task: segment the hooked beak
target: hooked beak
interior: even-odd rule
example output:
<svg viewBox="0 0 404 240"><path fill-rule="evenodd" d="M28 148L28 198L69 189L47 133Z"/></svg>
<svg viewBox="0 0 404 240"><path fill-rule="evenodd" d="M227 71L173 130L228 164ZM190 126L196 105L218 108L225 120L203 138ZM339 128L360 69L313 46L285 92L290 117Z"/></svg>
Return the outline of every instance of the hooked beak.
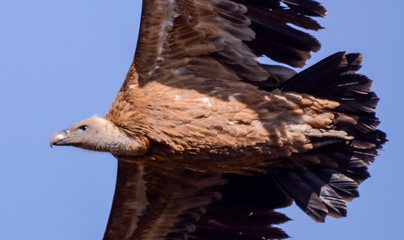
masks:
<svg viewBox="0 0 404 240"><path fill-rule="evenodd" d="M49 143L51 148L53 145L69 145L68 141L67 141L70 137L70 130L67 129L62 131L54 133L52 136Z"/></svg>

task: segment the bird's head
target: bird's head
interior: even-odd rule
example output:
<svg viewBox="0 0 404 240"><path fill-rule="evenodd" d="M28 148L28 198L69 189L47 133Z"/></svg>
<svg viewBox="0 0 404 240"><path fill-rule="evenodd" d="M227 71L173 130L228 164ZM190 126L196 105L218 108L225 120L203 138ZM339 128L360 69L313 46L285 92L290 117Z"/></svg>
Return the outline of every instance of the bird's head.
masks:
<svg viewBox="0 0 404 240"><path fill-rule="evenodd" d="M74 124L71 128L53 134L50 140L50 146L73 146L89 150L95 151L110 152L117 155L141 155L147 152L149 145L149 141L144 137L129 134L121 129L112 122L106 119L94 116Z"/></svg>

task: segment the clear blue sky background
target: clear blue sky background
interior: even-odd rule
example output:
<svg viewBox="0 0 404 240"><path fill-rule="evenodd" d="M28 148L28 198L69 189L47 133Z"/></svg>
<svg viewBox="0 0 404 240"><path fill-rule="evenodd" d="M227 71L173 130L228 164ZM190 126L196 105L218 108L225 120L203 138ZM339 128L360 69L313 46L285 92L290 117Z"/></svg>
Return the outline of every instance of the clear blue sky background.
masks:
<svg viewBox="0 0 404 240"><path fill-rule="evenodd" d="M96 114L101 115L106 113L125 76L134 52L138 30L140 11L140 0L107 1L103 0L15 0L1 2L0 13L0 69L1 89L0 146L2 155L0 173L0 239L67 239L101 239L108 217L115 184L116 160L108 154L94 153L72 148L49 148L48 141L54 132L68 127L77 121ZM325 240L378 239L404 239L404 162L402 158L404 117L403 86L404 2L400 0L385 1L347 0L323 1L330 14L320 23L327 29L314 33L321 41L324 47L309 61L310 65L337 51L362 52L365 56L361 72L374 80L373 88L381 98L376 112L382 121L380 128L387 132L390 141L370 169L372 177L360 186L361 197L349 204L348 218L340 219L329 218L325 224L315 223L294 206L283 211L295 220L281 226L295 239Z"/></svg>

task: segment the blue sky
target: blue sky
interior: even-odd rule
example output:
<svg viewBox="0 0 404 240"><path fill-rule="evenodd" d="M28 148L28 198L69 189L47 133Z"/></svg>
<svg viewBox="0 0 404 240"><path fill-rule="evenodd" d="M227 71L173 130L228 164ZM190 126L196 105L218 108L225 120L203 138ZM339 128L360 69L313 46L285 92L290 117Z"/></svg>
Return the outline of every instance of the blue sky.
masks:
<svg viewBox="0 0 404 240"><path fill-rule="evenodd" d="M101 239L108 217L115 184L116 160L108 154L94 153L68 147L49 148L49 138L54 132L68 127L78 121L96 114L101 115L106 113L125 76L134 52L138 30L140 11L140 0L107 1L103 0L35 0L2 1L0 9L0 69L1 89L0 146L2 154L0 173L0 227L1 239L70 239ZM404 234L403 222L404 210L404 162L401 156L404 115L403 102L404 34L403 1L391 0L382 5L379 1L351 0L324 1L329 16L320 21L326 29L313 33L322 42L323 48L308 62L308 66L337 51L364 52L363 68L359 71L374 80L373 90L382 98L376 111L382 122L380 128L387 132L390 141L370 168L372 177L360 186L361 197L349 204L348 217L343 219L327 219L325 224L315 223L295 206L284 210L294 220L281 226L295 239L345 239L401 239Z"/></svg>

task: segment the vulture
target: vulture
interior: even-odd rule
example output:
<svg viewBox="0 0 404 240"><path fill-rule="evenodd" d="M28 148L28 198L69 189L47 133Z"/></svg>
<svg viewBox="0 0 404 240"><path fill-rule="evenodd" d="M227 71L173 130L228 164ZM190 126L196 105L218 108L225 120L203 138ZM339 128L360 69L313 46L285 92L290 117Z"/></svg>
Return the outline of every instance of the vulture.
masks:
<svg viewBox="0 0 404 240"><path fill-rule="evenodd" d="M72 146L93 151L110 152L118 161L116 186L111 211L103 239L108 240L244 240L283 239L289 236L277 226L290 219L275 209L290 206L293 202L315 221L322 222L327 216L344 217L347 212L346 202L358 197L357 186L369 176L367 168L385 141L385 134L376 128L379 123L374 111L379 98L371 90L371 80L357 72L361 66L362 54L339 52L298 73L292 68L302 67L311 54L320 49L320 42L306 31L323 28L314 18L326 16L326 9L314 0L143 0L141 22L136 52L126 77L109 110L103 117L95 116L77 123L70 128L56 133L50 139L50 145ZM264 55L274 61L272 65L261 63L256 59Z"/></svg>

